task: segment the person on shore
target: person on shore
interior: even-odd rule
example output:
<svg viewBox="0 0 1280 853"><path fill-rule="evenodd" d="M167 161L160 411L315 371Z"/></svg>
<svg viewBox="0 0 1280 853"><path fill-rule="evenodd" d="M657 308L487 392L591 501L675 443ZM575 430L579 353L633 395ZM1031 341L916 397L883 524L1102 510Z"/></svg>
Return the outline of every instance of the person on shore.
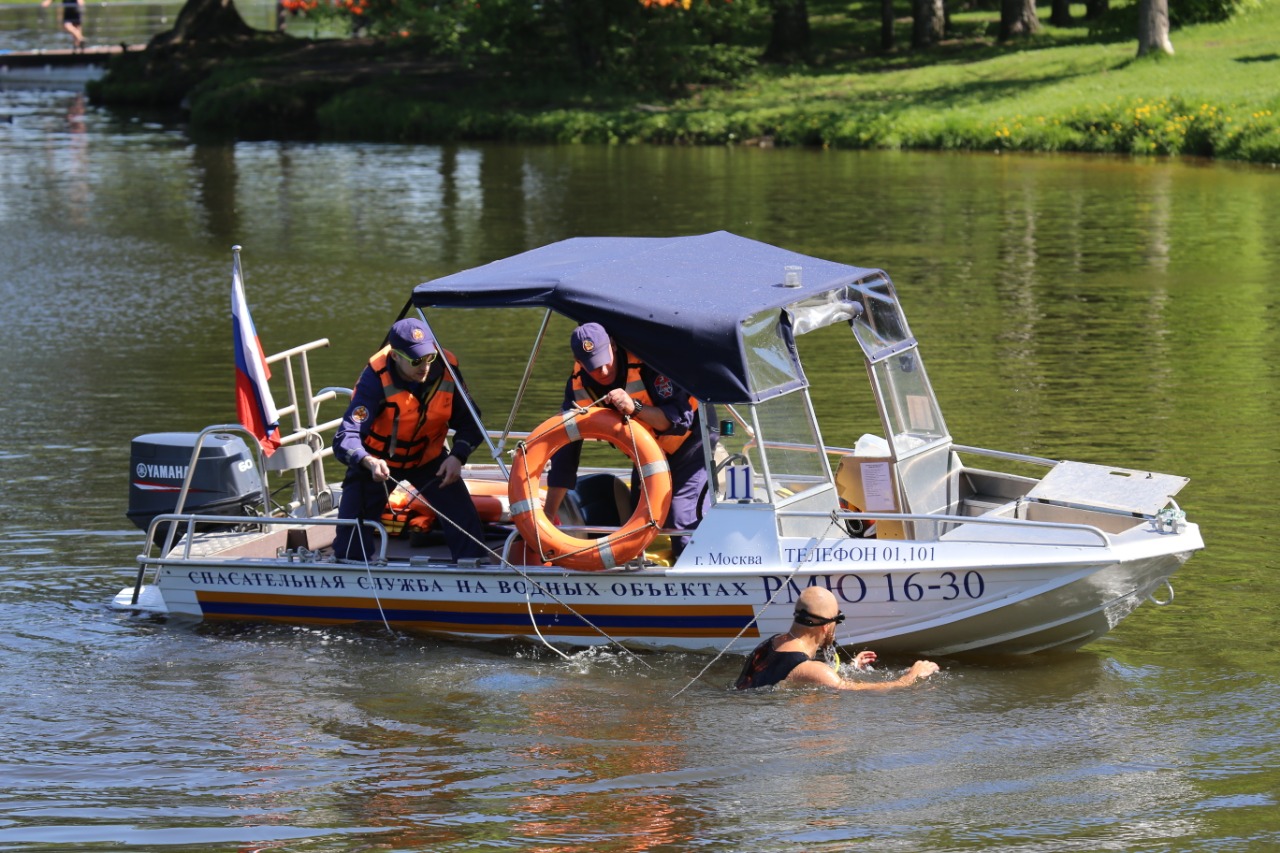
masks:
<svg viewBox="0 0 1280 853"><path fill-rule="evenodd" d="M814 586L805 589L797 601L792 624L789 632L771 637L759 645L748 659L734 686L739 690L777 685L783 687L810 685L824 686L842 690L863 690L886 691L908 686L937 672L939 668L936 663L924 660L916 661L909 670L896 680L888 682L864 682L845 680L823 657L824 650L835 650L835 626L844 620L835 597L827 588ZM862 651L854 659L854 668L863 669L877 659L874 651Z"/></svg>
<svg viewBox="0 0 1280 853"><path fill-rule="evenodd" d="M462 477L462 469L472 450L484 440L481 428L455 390L454 378L463 381L455 355L440 348L428 328L418 319L408 318L396 322L389 331L387 344L373 355L359 377L350 402L333 439L334 457L349 468L343 482L338 516L343 519L377 520L381 517L393 486L391 479L409 481L440 518L439 523L454 560L485 557L482 524ZM336 558L365 561L375 552L374 533L361 525L361 537L353 536L353 527L343 524L335 535L334 552ZM448 430L455 430L451 448L445 448Z"/></svg>
<svg viewBox="0 0 1280 853"><path fill-rule="evenodd" d="M667 518L662 521L665 528L684 531L694 530L709 503L698 400L616 344L601 324L589 323L574 328L569 340L575 363L565 389L562 412L595 405L612 407L623 415L637 419L652 430L668 460L672 481L673 496ZM554 519L568 491L576 485L582 441L565 446L553 456L547 478L547 494L544 505L547 516ZM672 537L673 559L684 549L687 537ZM633 474L632 495L637 493L637 479Z"/></svg>
<svg viewBox="0 0 1280 853"><path fill-rule="evenodd" d="M84 0L62 0L62 27L73 39L73 52L84 51L84 42L82 26L82 12L84 5ZM51 6L52 0L42 0L41 7Z"/></svg>

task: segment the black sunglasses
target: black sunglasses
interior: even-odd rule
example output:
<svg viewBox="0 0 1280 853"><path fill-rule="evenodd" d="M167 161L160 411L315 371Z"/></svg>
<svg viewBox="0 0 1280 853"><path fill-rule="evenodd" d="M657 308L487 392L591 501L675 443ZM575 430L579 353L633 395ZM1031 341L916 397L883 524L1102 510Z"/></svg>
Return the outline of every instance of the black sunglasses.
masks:
<svg viewBox="0 0 1280 853"><path fill-rule="evenodd" d="M424 356L416 358L411 358L404 353L398 350L394 350L398 356L412 367L417 367L424 363L430 364L435 361L436 355L435 351Z"/></svg>

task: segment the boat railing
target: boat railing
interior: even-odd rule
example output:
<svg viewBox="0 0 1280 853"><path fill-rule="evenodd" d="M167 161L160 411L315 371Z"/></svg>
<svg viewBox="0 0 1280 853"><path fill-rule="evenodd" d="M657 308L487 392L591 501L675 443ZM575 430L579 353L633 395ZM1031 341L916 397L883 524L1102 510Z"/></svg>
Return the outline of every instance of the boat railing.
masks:
<svg viewBox="0 0 1280 853"><path fill-rule="evenodd" d="M1021 462L1049 467L1059 464L1058 460L1024 454L1009 452L958 444L953 444L951 449L959 453L965 453L1016 462Z"/></svg>
<svg viewBox="0 0 1280 853"><path fill-rule="evenodd" d="M296 444L283 444L269 457L265 455L255 435L242 424L218 424L205 427L197 434L183 481L174 505L173 512L160 517L174 516L181 519L191 515L184 511L206 438L212 433L234 433L245 437L247 446L253 449L256 467L260 476L263 516L253 516L260 524L272 516L272 504L269 478L271 472L297 471L296 503L305 507L308 516L316 514L315 498L328 487L324 485L323 459L332 453L331 449L319 446L324 442L319 431L337 425L336 420L326 424L318 424L314 420L319 398L311 398L308 387L308 407L311 412L311 427L297 430L285 439ZM171 520L162 551L168 553L176 539L177 523ZM154 535L158 529L154 523L149 526L145 547L148 551L155 540ZM306 446L308 451L296 457L289 449ZM286 518L297 521L296 517L286 513ZM315 477L313 488L309 472ZM278 454L280 458L274 462L270 461Z"/></svg>
<svg viewBox="0 0 1280 853"><path fill-rule="evenodd" d="M306 518L167 513L158 515L151 523L152 531L161 523L173 524L184 530L181 556L173 557L172 548L154 557L145 552L137 557L140 563L146 565L160 565L179 560L186 562L195 561L190 552L196 540L196 525L204 525L208 527L256 527L262 529L252 535L259 536L272 526L280 526L292 529L304 529L308 527L351 527L364 526L376 532L379 543L377 552L368 558L371 563L386 562L389 537L384 526L378 520L370 520L330 518ZM272 554L264 558L273 558L282 555Z"/></svg>
<svg viewBox="0 0 1280 853"><path fill-rule="evenodd" d="M281 443L288 443L289 438L295 440L307 433L316 431L318 427L316 420L319 404L324 399L332 399L338 389L325 388L313 395L308 353L314 350L329 347L329 341L326 337L273 354L265 359L268 366L283 362L285 377L285 387L289 401L287 405L276 409L281 420L290 417L293 424L293 431L290 435L281 437ZM295 358L297 362L297 372L300 376L295 375Z"/></svg>
<svg viewBox="0 0 1280 853"><path fill-rule="evenodd" d="M1048 467L1053 467L1061 461L1049 458L952 443L949 448L958 453L965 453L1010 461L1021 462ZM846 447L826 445L822 450L830 457L839 457L855 454L855 449ZM797 447L788 449L802 449Z"/></svg>
<svg viewBox="0 0 1280 853"><path fill-rule="evenodd" d="M199 461L204 442L207 436L213 433L237 433L247 437L249 446L254 449L257 468L260 473L261 495L265 514L270 509L270 494L263 454L256 437L242 424L219 424L206 427L199 432L194 442L190 460L172 512L157 516L156 519L168 517L171 523L165 541L163 552L170 550L176 537L177 521L190 515L183 511ZM148 530L146 545L148 551L154 539L153 534L158 530L154 519Z"/></svg>
<svg viewBox="0 0 1280 853"><path fill-rule="evenodd" d="M959 526L972 524L996 526L1022 530L1034 528L1054 530L1083 532L1099 540L1097 546L1074 539L1061 545L1088 545L1092 547L1111 547L1111 540L1107 533L1093 525L1066 522L1038 521L1014 517L994 516L975 516L925 513L859 512L840 510L826 512L810 510L778 510L779 517L842 519L872 521L910 521ZM1005 544L1025 544L1025 540L1011 537Z"/></svg>
<svg viewBox="0 0 1280 853"><path fill-rule="evenodd" d="M305 444L310 449L310 454L284 455L277 461L268 456L264 470L296 472L294 506L303 508L308 516L318 514L318 497L329 492L323 461L332 455L332 449L324 439L324 433L335 430L341 418L319 422L319 411L321 403L352 393L349 388L327 387L313 392L309 355L312 351L329 347L328 338L322 338L270 355L265 359L268 366L281 365L283 369L284 385L288 403L276 409L283 430L284 423L291 424L290 431L278 437L281 448Z"/></svg>
<svg viewBox="0 0 1280 853"><path fill-rule="evenodd" d="M183 513L161 513L153 519L148 528L145 551L138 556L138 568L131 603L136 606L142 590L147 570L153 567L158 574L161 567L179 560L186 565L224 565L226 560L200 560L192 557L191 550L196 538L196 525L235 527L252 526L261 530L254 536L260 536L269 526L278 525L293 529L304 529L309 526L363 526L373 530L378 537L377 553L369 560L370 564L387 562L388 536L384 526L378 521L370 520L327 518L300 518L264 516L235 516ZM165 548L156 556L151 556L150 548L161 524L169 525L169 537ZM172 556L172 539L179 528L184 530L182 555L176 558ZM273 554L266 558L285 556L283 554Z"/></svg>

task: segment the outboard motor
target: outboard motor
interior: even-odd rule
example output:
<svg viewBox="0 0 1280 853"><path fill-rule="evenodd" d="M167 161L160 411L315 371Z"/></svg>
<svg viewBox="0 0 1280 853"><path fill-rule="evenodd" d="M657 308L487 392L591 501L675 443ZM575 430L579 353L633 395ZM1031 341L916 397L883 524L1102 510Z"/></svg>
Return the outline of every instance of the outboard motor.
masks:
<svg viewBox="0 0 1280 853"><path fill-rule="evenodd" d="M261 504L262 485L253 454L240 437L224 433L214 433L205 437L183 510L188 513L219 515L246 515L249 508ZM132 440L131 451L128 519L144 531L156 516L175 509L199 433L173 433L142 434Z"/></svg>

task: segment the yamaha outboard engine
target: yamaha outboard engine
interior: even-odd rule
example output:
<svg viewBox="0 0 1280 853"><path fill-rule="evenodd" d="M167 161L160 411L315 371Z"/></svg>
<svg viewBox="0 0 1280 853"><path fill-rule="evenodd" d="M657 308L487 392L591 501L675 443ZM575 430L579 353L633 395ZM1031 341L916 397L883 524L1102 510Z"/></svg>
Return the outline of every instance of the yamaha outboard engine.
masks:
<svg viewBox="0 0 1280 853"><path fill-rule="evenodd" d="M205 437L183 510L188 513L218 515L246 515L249 509L261 503L262 485L253 454L239 436L215 432ZM174 511L199 433L175 433L142 434L132 440L128 517L139 529L146 530L156 515Z"/></svg>

